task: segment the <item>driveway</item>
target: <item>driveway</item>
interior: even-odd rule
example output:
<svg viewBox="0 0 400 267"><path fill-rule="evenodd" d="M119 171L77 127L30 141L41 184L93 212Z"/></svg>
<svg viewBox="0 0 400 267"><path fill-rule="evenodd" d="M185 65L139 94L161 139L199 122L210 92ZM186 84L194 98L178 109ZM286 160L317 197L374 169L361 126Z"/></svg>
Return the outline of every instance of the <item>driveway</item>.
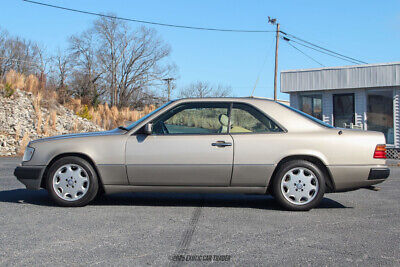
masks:
<svg viewBox="0 0 400 267"><path fill-rule="evenodd" d="M82 208L63 208L54 206L44 190L28 191L12 176L13 170L20 160L15 158L0 158L0 265L175 265L180 263L196 265L201 264L223 263L230 265L342 265L400 265L400 168L392 168L389 180L379 186L381 190L377 192L364 189L348 193L327 194L319 207L309 212L295 212L281 211L270 196L199 194L166 194L144 193L119 194L100 198L90 205Z"/></svg>

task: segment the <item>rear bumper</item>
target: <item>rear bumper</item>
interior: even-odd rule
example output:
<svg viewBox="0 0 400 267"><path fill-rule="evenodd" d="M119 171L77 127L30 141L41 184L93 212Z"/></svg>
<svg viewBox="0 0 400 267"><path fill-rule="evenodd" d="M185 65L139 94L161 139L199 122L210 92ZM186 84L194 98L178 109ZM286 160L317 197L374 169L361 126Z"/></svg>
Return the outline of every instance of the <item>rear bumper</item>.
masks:
<svg viewBox="0 0 400 267"><path fill-rule="evenodd" d="M369 173L368 180L374 180L385 179L389 177L390 173L390 169L388 168L371 168Z"/></svg>
<svg viewBox="0 0 400 267"><path fill-rule="evenodd" d="M340 192L354 190L383 182L389 177L390 173L390 169L383 165L345 165L340 166L336 165L337 166L327 166L332 176L334 183L336 192Z"/></svg>
<svg viewBox="0 0 400 267"><path fill-rule="evenodd" d="M40 189L40 187L43 175L45 168L45 166L18 166L14 171L14 175L16 176L19 181L25 185L27 189Z"/></svg>

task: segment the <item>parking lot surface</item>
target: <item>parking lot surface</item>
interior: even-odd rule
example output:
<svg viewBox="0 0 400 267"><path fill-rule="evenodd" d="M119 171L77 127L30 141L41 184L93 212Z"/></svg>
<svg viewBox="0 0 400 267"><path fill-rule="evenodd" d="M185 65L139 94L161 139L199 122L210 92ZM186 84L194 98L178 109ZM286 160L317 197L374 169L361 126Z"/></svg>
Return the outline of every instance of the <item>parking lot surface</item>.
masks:
<svg viewBox="0 0 400 267"><path fill-rule="evenodd" d="M272 198L268 196L201 194L170 194L136 193L105 196L82 208L63 208L54 206L45 190L27 191L12 174L20 158L0 158L0 265L165 265L183 265L216 264L215 260L228 265L299 265L400 265L400 168L392 168L389 180L378 186L382 189L377 192L364 189L348 193L327 194L319 207L308 212L291 212L280 210Z"/></svg>

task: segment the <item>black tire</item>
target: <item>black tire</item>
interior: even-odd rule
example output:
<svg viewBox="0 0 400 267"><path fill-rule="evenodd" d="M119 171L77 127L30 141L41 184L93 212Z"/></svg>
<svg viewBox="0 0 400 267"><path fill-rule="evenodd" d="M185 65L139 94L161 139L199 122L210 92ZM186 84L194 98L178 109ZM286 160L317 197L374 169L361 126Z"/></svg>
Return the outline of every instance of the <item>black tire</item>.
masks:
<svg viewBox="0 0 400 267"><path fill-rule="evenodd" d="M99 190L99 184L97 175L91 164L85 160L79 157L72 156L68 156L60 159L55 162L51 165L46 178L46 187L50 195L56 204L60 206L69 207L81 207L86 205L93 200L96 196ZM57 170L67 164L72 164L77 165L85 170L87 174L89 181L89 185L86 193L80 198L76 200L65 200L58 196L53 187L53 178Z"/></svg>
<svg viewBox="0 0 400 267"><path fill-rule="evenodd" d="M288 210L297 211L307 211L315 207L319 204L323 197L326 189L326 185L325 181L324 172L322 172L318 166L308 161L302 160L294 160L286 162L282 165L276 174L274 178L272 188L273 194L275 198L279 205ZM285 174L291 170L297 168L305 168L313 172L315 176L318 181L318 190L313 194L316 194L313 199L309 202L305 204L295 204L286 199L282 191L281 186L282 180L285 179Z"/></svg>

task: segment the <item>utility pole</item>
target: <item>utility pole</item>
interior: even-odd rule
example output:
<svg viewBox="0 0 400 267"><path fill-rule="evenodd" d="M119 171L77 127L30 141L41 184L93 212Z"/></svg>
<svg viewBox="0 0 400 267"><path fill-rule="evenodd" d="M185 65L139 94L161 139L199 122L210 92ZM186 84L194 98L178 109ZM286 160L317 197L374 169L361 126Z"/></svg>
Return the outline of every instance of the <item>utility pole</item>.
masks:
<svg viewBox="0 0 400 267"><path fill-rule="evenodd" d="M274 101L277 101L277 84L278 66L278 56L279 42L280 24L278 23L277 22L276 18L270 18L268 15L268 23L273 24L271 25L276 25L276 38L275 57L275 61L274 80Z"/></svg>
<svg viewBox="0 0 400 267"><path fill-rule="evenodd" d="M168 101L170 101L171 89L171 88L170 84L173 79L174 81L174 78L164 78L166 79L162 79L167 82L168 88Z"/></svg>

